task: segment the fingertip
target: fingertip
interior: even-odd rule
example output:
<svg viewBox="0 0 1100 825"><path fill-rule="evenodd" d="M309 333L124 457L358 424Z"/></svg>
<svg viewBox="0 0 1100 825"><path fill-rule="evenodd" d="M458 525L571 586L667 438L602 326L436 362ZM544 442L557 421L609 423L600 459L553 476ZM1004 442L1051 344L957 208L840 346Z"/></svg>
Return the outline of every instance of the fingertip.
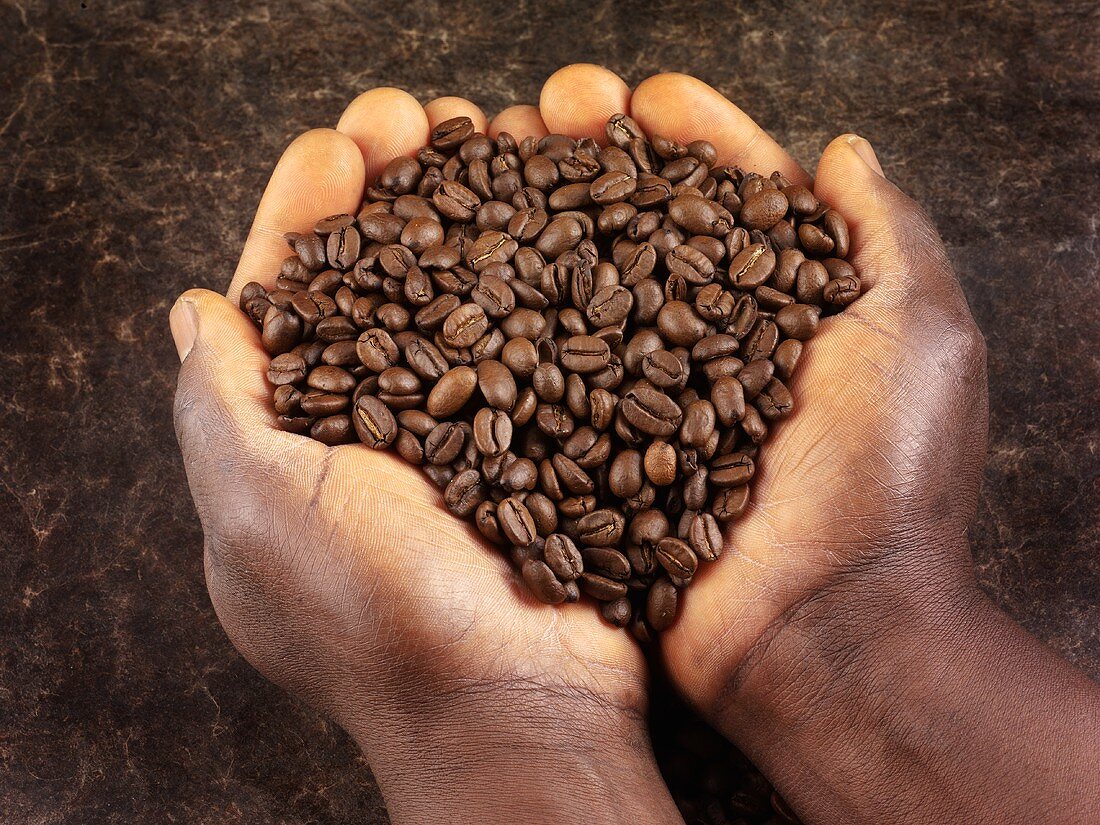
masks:
<svg viewBox="0 0 1100 825"><path fill-rule="evenodd" d="M792 157L746 113L710 85L692 76L677 72L668 72L651 76L640 83L633 93L630 114L648 135L660 134L686 144L699 139L709 140L716 147L719 164L737 165L764 175L778 170L794 183L810 184L810 177Z"/></svg>
<svg viewBox="0 0 1100 825"><path fill-rule="evenodd" d="M372 183L386 164L396 156L410 155L429 141L429 121L424 109L414 97L403 90L392 87L379 87L362 93L350 103L341 116L336 129L349 137L358 145L365 164L365 179Z"/></svg>
<svg viewBox="0 0 1100 825"><path fill-rule="evenodd" d="M487 133L488 121L483 111L474 103L466 98L455 96L443 96L430 101L423 108L428 120L429 129L434 129L438 124L455 117L468 116L473 123L475 132Z"/></svg>
<svg viewBox="0 0 1100 825"><path fill-rule="evenodd" d="M565 134L575 138L591 137L606 145L605 123L613 114L629 112L631 97L631 89L617 74L602 66L584 63L567 65L553 73L544 84L540 94L539 107L543 121L550 132Z"/></svg>
<svg viewBox="0 0 1100 825"><path fill-rule="evenodd" d="M359 148L351 138L333 129L319 128L304 133L293 140L278 161L263 195L237 268L227 293L231 303L236 301L244 284L252 280L271 287L278 273L280 262L290 253L283 236L287 231L308 231L318 219L327 215L357 211L364 187L364 162Z"/></svg>
<svg viewBox="0 0 1100 825"><path fill-rule="evenodd" d="M541 138L550 133L543 120L538 107L529 105L514 105L503 110L490 122L488 129L489 136L495 139L501 132L508 132L519 141L528 136Z"/></svg>

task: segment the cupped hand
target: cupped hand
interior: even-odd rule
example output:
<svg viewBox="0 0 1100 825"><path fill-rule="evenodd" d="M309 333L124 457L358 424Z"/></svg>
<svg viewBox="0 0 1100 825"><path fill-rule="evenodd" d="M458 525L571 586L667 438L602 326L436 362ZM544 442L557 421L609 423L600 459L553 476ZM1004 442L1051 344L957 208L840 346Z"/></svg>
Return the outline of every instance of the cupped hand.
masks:
<svg viewBox="0 0 1100 825"><path fill-rule="evenodd" d="M866 623L870 633L884 612L903 612L971 581L970 560L964 533L975 509L985 449L987 406L984 342L972 318L938 235L918 206L885 178L869 142L852 134L838 137L825 148L814 178L742 111L701 81L678 73L650 77L631 92L621 79L602 67L579 65L560 70L543 88L540 113L521 107L503 112L489 127L521 133L529 125L578 137L602 135L602 122L615 111L628 112L650 136L660 134L684 143L705 137L716 145L719 161L764 174L778 170L794 183L804 183L848 220L851 237L850 259L862 278L865 293L840 314L827 318L804 348L791 385L796 411L776 426L759 453L748 511L727 530L724 556L701 571L684 595L679 621L661 637L663 659L675 684L716 724L777 637L811 617L840 627ZM841 632L835 642L841 649L848 639Z"/></svg>
<svg viewBox="0 0 1100 825"><path fill-rule="evenodd" d="M443 508L440 495L418 468L360 444L332 447L277 429L259 334L236 305L242 285L252 280L271 286L288 251L282 233L309 230L320 216L357 211L365 188L389 159L426 145L431 125L458 114L469 114L483 132L486 119L472 103L451 97L422 106L399 89L377 89L361 95L345 111L336 130L312 130L292 142L273 173L227 296L196 289L181 295L170 318L182 362L174 418L190 485L204 529L207 584L217 615L235 646L265 675L339 720L363 746L397 820L434 821L458 811L468 818L484 803L495 816L505 816L511 805L566 821L566 808L599 809L599 786L647 785L635 803L666 822L677 819L652 760L645 728L645 671L642 653L627 634L604 623L588 604L548 608L530 597L505 557ZM586 776L588 781L568 795L544 779L556 773Z"/></svg>

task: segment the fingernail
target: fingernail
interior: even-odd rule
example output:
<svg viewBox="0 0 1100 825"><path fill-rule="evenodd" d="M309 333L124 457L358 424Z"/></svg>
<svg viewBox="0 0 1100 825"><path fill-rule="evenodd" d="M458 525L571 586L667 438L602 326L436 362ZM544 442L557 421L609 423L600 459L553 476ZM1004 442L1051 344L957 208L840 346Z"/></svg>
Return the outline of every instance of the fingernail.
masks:
<svg viewBox="0 0 1100 825"><path fill-rule="evenodd" d="M170 327L180 361L184 361L193 348L198 332L198 314L192 301L180 298L173 306L170 312Z"/></svg>
<svg viewBox="0 0 1100 825"><path fill-rule="evenodd" d="M885 178L885 176L874 149L868 141L860 136L852 134L848 137L848 141L856 153L872 171Z"/></svg>

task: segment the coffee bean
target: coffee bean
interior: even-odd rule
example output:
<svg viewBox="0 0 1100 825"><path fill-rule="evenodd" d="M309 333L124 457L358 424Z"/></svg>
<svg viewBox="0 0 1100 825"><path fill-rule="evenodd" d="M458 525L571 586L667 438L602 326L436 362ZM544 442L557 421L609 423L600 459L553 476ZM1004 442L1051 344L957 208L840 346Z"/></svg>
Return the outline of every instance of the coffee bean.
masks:
<svg viewBox="0 0 1100 825"><path fill-rule="evenodd" d="M478 449L483 455L490 456L499 455L509 448L512 438L513 428L511 420L506 413L500 410L488 407L480 409L474 418L473 429L474 440Z"/></svg>
<svg viewBox="0 0 1100 825"><path fill-rule="evenodd" d="M625 598L619 598L614 600L601 603L600 609L602 617L611 624L617 627L626 627L629 623L632 613L629 600Z"/></svg>
<svg viewBox="0 0 1100 825"><path fill-rule="evenodd" d="M560 354L562 365L569 370L581 374L587 374L599 371L607 366L610 358L610 349L606 341L593 336L583 335L573 335L561 347Z"/></svg>
<svg viewBox="0 0 1100 825"><path fill-rule="evenodd" d="M755 243L741 250L732 260L729 269L729 277L731 282L740 289L751 289L764 284L774 271L777 259L775 253L762 243Z"/></svg>
<svg viewBox="0 0 1100 825"><path fill-rule="evenodd" d="M691 520L688 532L688 540L692 549L698 558L708 561L715 561L723 550L723 537L717 521L711 513L697 513Z"/></svg>
<svg viewBox="0 0 1100 825"><path fill-rule="evenodd" d="M659 487L664 487L672 484L676 477L676 459L675 450L670 444L659 441L655 441L650 444L645 453L644 462L644 467L647 478L655 485Z"/></svg>
<svg viewBox="0 0 1100 825"><path fill-rule="evenodd" d="M284 353L273 358L268 368L267 373L268 380L276 386L292 384L302 381L306 377L307 369L306 362L300 355L293 353Z"/></svg>
<svg viewBox="0 0 1100 825"><path fill-rule="evenodd" d="M356 401L352 419L355 430L362 442L375 449L382 449L393 443L397 433L397 424L392 412L380 401L371 395L362 395Z"/></svg>
<svg viewBox="0 0 1100 825"><path fill-rule="evenodd" d="M442 375L427 397L427 412L437 418L447 417L457 413L471 397L477 385L477 372L468 366L456 366Z"/></svg>
<svg viewBox="0 0 1100 825"><path fill-rule="evenodd" d="M689 545L683 540L670 536L661 539L656 545L656 557L661 566L672 576L683 579L693 576L697 566L697 558Z"/></svg>
<svg viewBox="0 0 1100 825"><path fill-rule="evenodd" d="M577 526L578 530L578 538L587 545L595 547L608 547L617 544L621 538L625 529L625 519L620 511L606 507L587 514L580 518Z"/></svg>
<svg viewBox="0 0 1100 825"><path fill-rule="evenodd" d="M614 580L625 581L630 577L632 571L630 563L624 554L614 549L604 546L585 547L581 552L584 570L598 574Z"/></svg>
<svg viewBox="0 0 1100 825"><path fill-rule="evenodd" d="M454 515L469 516L485 499L485 491L479 472L470 468L454 475L446 484L444 495L444 502ZM498 520L500 515L498 505Z"/></svg>
<svg viewBox="0 0 1100 825"><path fill-rule="evenodd" d="M627 584L594 573L584 572L579 579L580 589L589 596L600 601L610 601L624 597L627 593Z"/></svg>
<svg viewBox="0 0 1100 825"><path fill-rule="evenodd" d="M651 585L646 601L645 618L651 628L658 633L667 629L675 620L678 602L678 591L668 579L660 578Z"/></svg>
<svg viewBox="0 0 1100 825"><path fill-rule="evenodd" d="M535 540L537 533L533 518L523 503L513 495L498 503L497 516L503 531L508 540L516 545L527 546Z"/></svg>
<svg viewBox="0 0 1100 825"><path fill-rule="evenodd" d="M555 576L553 571L545 562L534 559L529 559L522 564L522 575L527 586L533 595L541 601L548 604L560 604L566 600L566 591L564 585Z"/></svg>
<svg viewBox="0 0 1100 825"><path fill-rule="evenodd" d="M670 436L679 428L683 414L679 406L667 395L657 390L644 387L637 387L627 393L620 407L622 413L631 424L640 431L652 436Z"/></svg>

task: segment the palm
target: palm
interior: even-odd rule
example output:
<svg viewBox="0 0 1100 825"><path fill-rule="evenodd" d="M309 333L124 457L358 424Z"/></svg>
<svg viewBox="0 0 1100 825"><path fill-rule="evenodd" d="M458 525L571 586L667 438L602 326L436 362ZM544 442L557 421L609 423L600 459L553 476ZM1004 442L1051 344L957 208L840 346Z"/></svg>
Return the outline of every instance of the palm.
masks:
<svg viewBox="0 0 1100 825"><path fill-rule="evenodd" d="M373 452L359 444L336 448L327 475L316 491L317 503L302 534L327 538L317 550L324 564L341 565L352 574L345 585L354 590L345 601L355 613L360 633L354 643L361 660L369 662L380 646L416 661L430 655L440 673L463 673L471 678L547 680L592 692L636 689L643 680L641 655L625 634L603 623L592 609L575 604L556 611L534 601L502 552L488 544L471 525L448 514L438 493L421 471L391 454Z"/></svg>

